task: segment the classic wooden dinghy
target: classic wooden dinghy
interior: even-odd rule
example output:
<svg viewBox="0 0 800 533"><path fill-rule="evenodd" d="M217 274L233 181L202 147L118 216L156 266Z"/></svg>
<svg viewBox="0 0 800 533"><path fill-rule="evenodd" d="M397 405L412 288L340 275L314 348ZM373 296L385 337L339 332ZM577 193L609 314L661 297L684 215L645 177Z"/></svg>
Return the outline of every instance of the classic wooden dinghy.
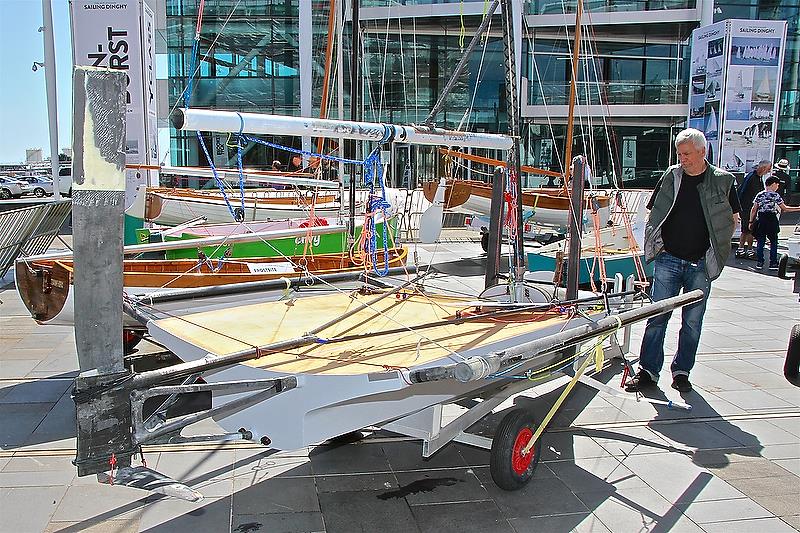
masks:
<svg viewBox="0 0 800 533"><path fill-rule="evenodd" d="M348 237L345 224L341 219L328 217L315 217L314 226L342 226L341 231L323 235L286 237L274 239L269 238L220 246L206 246L201 249L206 256L214 258L225 256L237 258L291 256L300 255L304 253L323 254L344 253L347 249ZM281 221L197 225L174 231L166 227L160 231L162 241L187 240L187 248L165 251L166 259L192 259L197 257L198 251L196 247L192 247L190 241L205 237L224 236L240 233L263 233L280 230L307 228L311 224L309 219L288 219ZM397 239L398 222L397 217L390 217L386 226L388 246L393 246ZM378 248L383 248L384 222L383 217L376 217L374 232ZM136 231L140 243L150 242L150 235L154 233L152 229L141 229ZM356 218L355 241L360 238L364 222L363 217Z"/></svg>
<svg viewBox="0 0 800 533"><path fill-rule="evenodd" d="M296 376L297 387L229 416L214 418L226 429L248 428L254 439L277 449L295 449L361 428L380 424L481 389L505 386L509 379L486 379L464 383L454 380L412 384L408 377L410 371L461 361L473 355L484 355L586 323L586 317L569 318L554 310L504 312L501 316L489 309L481 316L470 299L414 293L374 301L377 297L344 292L298 299L291 302L271 302L148 322L150 335L187 362L213 355L219 356L302 337L312 332L320 338L307 346L271 353L205 377L209 381L254 380ZM563 358L561 354L550 354L532 359L515 374L544 367ZM237 398L233 395L214 395L214 407ZM370 300L374 302L350 316L345 314ZM332 316L340 319L324 325Z"/></svg>
<svg viewBox="0 0 800 533"><path fill-rule="evenodd" d="M562 228L567 226L570 201L561 189L544 189L530 189L523 191L523 214L527 220L539 224ZM489 216L492 190L491 184L469 180L448 180L445 193L444 208L449 210L469 214ZM604 194L594 194L585 198L584 209L589 213L592 208L592 202L596 202L601 224L605 224L609 218L610 197ZM423 184L423 190L425 197L428 201L433 202L438 183L431 181Z"/></svg>
<svg viewBox="0 0 800 533"><path fill-rule="evenodd" d="M312 255L301 257L249 258L245 260L125 260L123 266L125 292L132 295L148 293L157 289L205 287L284 278L298 278L303 276L363 270L364 266L345 253ZM73 325L74 319L72 285L74 276L73 262L69 260L46 260L48 261L17 262L15 273L17 289L28 310L38 322L59 325ZM388 253L388 266L392 267L404 265L407 258L407 248L389 248ZM377 269L385 266L383 250L379 250Z"/></svg>
<svg viewBox="0 0 800 533"><path fill-rule="evenodd" d="M209 224L228 223L233 220L228 206L219 191L184 189L148 188L144 200L144 220L170 226L180 224L203 215ZM341 207L336 194L329 192L321 193L315 196L313 191L259 189L245 191L243 221L261 221L291 218L308 218L313 202L315 216L326 217L338 216ZM241 209L241 199L239 191L229 193L228 199L233 209Z"/></svg>

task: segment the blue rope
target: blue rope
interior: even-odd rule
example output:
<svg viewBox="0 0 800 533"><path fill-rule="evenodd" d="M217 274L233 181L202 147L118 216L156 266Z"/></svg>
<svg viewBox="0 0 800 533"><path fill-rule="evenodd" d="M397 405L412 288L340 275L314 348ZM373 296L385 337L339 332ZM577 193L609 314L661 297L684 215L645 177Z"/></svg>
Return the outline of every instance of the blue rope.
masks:
<svg viewBox="0 0 800 533"><path fill-rule="evenodd" d="M238 218L229 200L223 184L219 178L217 170L210 155L200 132L198 130L196 134L200 145L206 157L213 174L215 182L219 188L224 200L233 219L238 222L242 221L244 217L244 210L241 214L241 220Z"/></svg>
<svg viewBox="0 0 800 533"><path fill-rule="evenodd" d="M242 151L243 147L242 140L242 134L244 126L244 120L240 113L237 113L240 119L240 129L237 135L237 165L239 176L239 184L241 204L242 218L241 222L243 222L245 217L245 203L244 199L245 195L244 190L244 180L242 160ZM254 211L255 213L255 206Z"/></svg>

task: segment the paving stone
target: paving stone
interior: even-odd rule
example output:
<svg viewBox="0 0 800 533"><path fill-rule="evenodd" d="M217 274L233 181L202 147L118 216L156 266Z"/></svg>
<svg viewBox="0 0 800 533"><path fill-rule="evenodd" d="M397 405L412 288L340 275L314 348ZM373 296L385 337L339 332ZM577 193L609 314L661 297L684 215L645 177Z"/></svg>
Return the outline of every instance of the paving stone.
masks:
<svg viewBox="0 0 800 533"><path fill-rule="evenodd" d="M761 447L759 451L762 456L771 460L786 459L796 459L800 458L800 447L796 444L776 444L772 445L768 444Z"/></svg>
<svg viewBox="0 0 800 533"><path fill-rule="evenodd" d="M795 407L800 406L800 393L797 388L772 388L765 391L769 394L789 403Z"/></svg>
<svg viewBox="0 0 800 533"><path fill-rule="evenodd" d="M33 456L31 457L15 457L7 459L5 465L0 468L4 472L25 472L48 471L54 471L61 470L75 472L75 467L72 463L73 457L57 456Z"/></svg>
<svg viewBox="0 0 800 533"><path fill-rule="evenodd" d="M141 514L140 523L141 530L150 533L171 533L178 532L207 533L216 533L230 531L231 527L231 496L215 499L206 499L201 502L189 502L182 500L170 498L163 498L148 504Z"/></svg>
<svg viewBox="0 0 800 533"><path fill-rule="evenodd" d="M399 441L380 444L393 471L415 470L433 468L466 467L467 463L459 451L458 447L450 445L445 446L428 459L422 457L422 448L421 441Z"/></svg>
<svg viewBox="0 0 800 533"><path fill-rule="evenodd" d="M16 447L24 444L35 429L41 422L52 408L53 404L36 403L34 404L4 404L0 403L0 448Z"/></svg>
<svg viewBox="0 0 800 533"><path fill-rule="evenodd" d="M779 466L785 470L797 476L800 476L800 459L782 459L771 461L775 464Z"/></svg>
<svg viewBox="0 0 800 533"><path fill-rule="evenodd" d="M792 527L797 531L800 531L800 514L795 514L787 516L782 516L780 519Z"/></svg>
<svg viewBox="0 0 800 533"><path fill-rule="evenodd" d="M45 444L72 438L76 436L75 406L69 391L64 393L42 421L34 430L26 441L26 445Z"/></svg>
<svg viewBox="0 0 800 533"><path fill-rule="evenodd" d="M440 533L444 531L451 531L483 533L488 531L500 533L513 533L514 531L509 523L501 514L493 502L468 502L437 505L412 505L411 509L415 518L420 532Z"/></svg>
<svg viewBox="0 0 800 533"><path fill-rule="evenodd" d="M709 523L771 517L771 513L753 501L747 498L738 498L736 499L725 499L709 501L697 501L690 503L680 503L676 506L681 509L688 518L700 525Z"/></svg>
<svg viewBox="0 0 800 533"><path fill-rule="evenodd" d="M337 446L328 445L315 447L309 455L313 474L318 475L337 473L353 473L354 469L358 472L387 472L392 471L388 460L381 446L373 446L363 443L349 444Z"/></svg>
<svg viewBox="0 0 800 533"><path fill-rule="evenodd" d="M489 494L472 469L465 469L446 469L415 472L399 472L395 474L399 487L395 490L383 491L383 497L404 497L410 505L471 501L472 502L490 500Z"/></svg>
<svg viewBox="0 0 800 533"><path fill-rule="evenodd" d="M728 483L735 487L751 498L757 496L777 496L794 494L800 502L800 477L792 475L769 475L766 471L763 477L752 477L733 479L727 479Z"/></svg>
<svg viewBox="0 0 800 533"><path fill-rule="evenodd" d="M325 531L325 525L321 512L313 513L279 513L239 515L234 513L230 530L235 533L263 532L268 533L295 533L319 531Z"/></svg>
<svg viewBox="0 0 800 533"><path fill-rule="evenodd" d="M795 529L779 518L774 517L770 518L753 519L734 521L720 522L709 524L704 524L703 529L708 533L752 533L756 532L775 533L795 533Z"/></svg>
<svg viewBox="0 0 800 533"><path fill-rule="evenodd" d="M233 474L238 488L257 484L266 479L278 477L308 477L312 476L310 460L306 454L294 454L283 452L279 452L248 450L236 450Z"/></svg>
<svg viewBox="0 0 800 533"><path fill-rule="evenodd" d="M778 418L770 418L768 422L784 431L792 434L798 437L800 441L800 419L793 417L784 419ZM798 391L798 400L800 400L800 391ZM773 394L773 391L769 392Z"/></svg>
<svg viewBox="0 0 800 533"><path fill-rule="evenodd" d="M564 532L569 531L577 533L610 533L610 531L597 517L590 513L579 513L575 514L571 514L514 518L507 520L516 533Z"/></svg>
<svg viewBox="0 0 800 533"><path fill-rule="evenodd" d="M718 422L710 422L709 425L728 435L743 445L750 446L777 444L789 444L798 442L798 437L773 424L766 420L741 420L733 422L722 421Z"/></svg>
<svg viewBox="0 0 800 533"><path fill-rule="evenodd" d="M702 529L684 516L680 509L673 506L650 487L639 487L626 489L610 494L594 492L590 493L579 493L578 495L607 528L613 531L686 531L701 533Z"/></svg>
<svg viewBox="0 0 800 533"><path fill-rule="evenodd" d="M4 471L0 472L0 487L34 487L57 486L68 486L75 476L75 469L70 470L61 470L47 471L45 470L24 472L14 471Z"/></svg>
<svg viewBox="0 0 800 533"><path fill-rule="evenodd" d="M80 531L86 533L138 533L140 524L138 518L131 520L107 520L96 524L88 525L78 522L50 522L43 533L71 533Z"/></svg>
<svg viewBox="0 0 800 533"><path fill-rule="evenodd" d="M39 359L18 359L10 360L0 359L0 378L7 379L23 378L27 376L29 372L33 370L40 361ZM4 344L6 339L1 339Z"/></svg>
<svg viewBox="0 0 800 533"><path fill-rule="evenodd" d="M787 408L791 408L792 404L761 390L744 390L740 391L734 391L716 392L715 394L725 400L734 403L744 409L756 411Z"/></svg>
<svg viewBox="0 0 800 533"><path fill-rule="evenodd" d="M89 525L107 519L134 519L139 517L150 493L138 489L121 486L114 486L95 484L93 485L75 485L68 487L57 509L53 515L53 521L85 522Z"/></svg>
<svg viewBox="0 0 800 533"><path fill-rule="evenodd" d="M679 448L694 450L701 449L709 449L728 448L743 444L745 444L733 438L719 429L709 424L703 423L694 423L685 425L667 424L655 424L650 427L670 443Z"/></svg>
<svg viewBox="0 0 800 533"><path fill-rule="evenodd" d="M0 527L4 531L19 533L38 533L44 530L67 489L63 487L17 487L13 488L0 488L0 510L2 510L2 520Z"/></svg>
<svg viewBox="0 0 800 533"><path fill-rule="evenodd" d="M678 454L663 453L657 454L631 456L623 459L623 464L628 467L645 483L671 502L675 503L744 497L744 495L729 484L694 464L690 457Z"/></svg>
<svg viewBox="0 0 800 533"><path fill-rule="evenodd" d="M382 491L365 491L363 492L332 492L319 494L319 504L323 514L327 533L351 533L355 531L391 533L410 533L419 531L413 514L407 502L401 497L384 499L380 498Z"/></svg>
<svg viewBox="0 0 800 533"><path fill-rule="evenodd" d="M786 516L791 515L797 512L800 499L796 493L793 494L771 495L748 495L757 503L766 509L775 516Z"/></svg>
<svg viewBox="0 0 800 533"><path fill-rule="evenodd" d="M567 461L551 462L547 464L557 477L561 480L574 492L597 491L607 491L614 487L618 489L629 487L642 486L646 484L616 458L611 457L603 458L577 459L573 462Z"/></svg>
<svg viewBox="0 0 800 533"><path fill-rule="evenodd" d="M673 445L650 428L641 426L608 430L599 430L591 429L586 432L614 456L620 457L653 453L662 453L666 451L678 451Z"/></svg>
<svg viewBox="0 0 800 533"><path fill-rule="evenodd" d="M514 491L505 491L499 488L491 481L484 482L484 486L505 518L509 519L561 514L585 513L588 509L575 494L561 480L551 477L543 477L539 478L535 477L521 489Z"/></svg>
<svg viewBox="0 0 800 533"><path fill-rule="evenodd" d="M395 473L391 472L380 472L382 473L359 474L334 474L315 477L317 492L360 491L396 490L399 486Z"/></svg>
<svg viewBox="0 0 800 533"><path fill-rule="evenodd" d="M162 473L173 478L188 484L197 483L214 479L233 478L234 451L230 450L215 450L213 451L184 451L165 454L160 461L159 467Z"/></svg>
<svg viewBox="0 0 800 533"><path fill-rule="evenodd" d="M281 513L316 512L320 510L314 478L271 478L256 485L239 490L233 494L233 513L238 514L263 514L276 512Z"/></svg>
<svg viewBox="0 0 800 533"><path fill-rule="evenodd" d="M773 461L759 457L752 460L724 464L710 465L706 466L713 474L728 481L742 479L783 477L787 475L786 471Z"/></svg>
<svg viewBox="0 0 800 533"><path fill-rule="evenodd" d="M541 460L545 461L562 460L566 460L578 458L585 458L604 457L609 456L609 452L593 439L582 432L567 432L549 433L545 432L542 437L542 448Z"/></svg>

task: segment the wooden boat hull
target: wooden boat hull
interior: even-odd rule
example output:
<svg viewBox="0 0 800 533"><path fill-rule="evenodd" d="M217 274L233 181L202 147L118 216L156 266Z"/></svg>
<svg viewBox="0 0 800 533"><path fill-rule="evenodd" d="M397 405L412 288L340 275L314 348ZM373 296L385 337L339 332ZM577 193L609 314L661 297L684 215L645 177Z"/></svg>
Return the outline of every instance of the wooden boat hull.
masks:
<svg viewBox="0 0 800 533"><path fill-rule="evenodd" d="M237 413L215 419L225 430L244 428L252 432L254 441L267 436L273 449L290 450L314 444L364 427L383 424L434 405L501 387L509 382L505 379L489 379L466 383L451 380L418 384L409 383L404 371L450 363L462 356L483 355L558 332L566 325L576 327L587 322L582 316L568 322L564 317L551 314L534 321L533 314L505 320L500 324L491 320L428 328L417 334L408 331L336 343L337 335L384 331L403 325L411 326L454 316L455 310L467 308L466 300L433 296L413 295L405 299L388 298L374 305L367 311L341 321L321 334L329 341L293 351L289 354L275 353L210 375L206 379L213 382L275 378L290 375L297 377L297 387ZM148 329L153 338L187 361L205 357L210 353L219 355L296 336L299 332L308 331L373 296L365 297L348 294L335 294L296 300L289 307L283 301L186 316L183 320L167 319L149 322ZM519 371L541 368L562 359L561 354L548 354L533 359ZM221 406L237 396L213 396L213 406ZM272 323L264 324L262 316L277 317Z"/></svg>
<svg viewBox="0 0 800 533"><path fill-rule="evenodd" d="M208 224L222 224L232 222L232 216L228 207L224 200L219 194L200 191L174 189L147 189L143 216L147 221L169 226L177 225L201 216L206 217ZM244 221L264 221L291 218L308 218L313 195L291 191L263 191L247 193L244 209ZM338 215L341 207L334 194L317 195L314 211L316 217L334 217ZM241 209L241 201L238 194L228 197L233 209Z"/></svg>
<svg viewBox="0 0 800 533"><path fill-rule="evenodd" d="M560 189L531 189L523 191L523 213L527 220L538 224L562 228L567 226L570 206L569 199ZM466 180L449 180L445 194L445 209L462 213L488 216L490 212L491 196L491 185L486 183ZM585 198L584 207L586 216L591 216L592 202L597 202L601 226L605 225L609 218L610 197L604 195L598 195L593 198ZM423 191L426 199L432 203L438 183L431 181L423 184Z"/></svg>
<svg viewBox="0 0 800 533"><path fill-rule="evenodd" d="M291 257L291 263L283 258L250 258L246 261L223 262L219 271L213 272L218 260L198 266L198 260L127 260L123 266L125 292L132 295L142 295L155 290L205 287L238 283L286 278L298 278L308 275L295 265L305 264L309 272L320 274L363 270L365 266L357 264L346 254L326 254L322 255L310 255L305 258ZM72 261L40 261L29 265L24 262L17 262L15 272L16 286L22 300L32 317L42 324L74 325L74 306L72 290L73 274ZM407 258L407 249L403 248L389 249L389 267L403 266ZM378 253L378 269L384 266L383 251Z"/></svg>
<svg viewBox="0 0 800 533"><path fill-rule="evenodd" d="M270 239L212 247L202 247L202 251L207 257L216 258L226 256L236 258L263 257L288 257L301 255L305 252L315 254L325 254L342 253L347 250L348 234L344 228L341 232L313 236L308 239L304 236ZM181 240L191 240L204 237L230 235L236 233L245 233L298 228L307 221L299 219L288 219L283 221L196 226L168 236L164 240L168 241ZM187 248L166 251L166 259L195 259L198 255L198 248L192 248L187 241ZM396 241L398 224L396 217L391 217L386 228L389 247L393 246ZM378 247L383 248L384 221L380 220L374 225ZM140 243L149 242L149 230L139 230ZM355 240L359 240L363 227L363 218L357 221ZM329 225L341 224L339 219L329 218L324 220Z"/></svg>

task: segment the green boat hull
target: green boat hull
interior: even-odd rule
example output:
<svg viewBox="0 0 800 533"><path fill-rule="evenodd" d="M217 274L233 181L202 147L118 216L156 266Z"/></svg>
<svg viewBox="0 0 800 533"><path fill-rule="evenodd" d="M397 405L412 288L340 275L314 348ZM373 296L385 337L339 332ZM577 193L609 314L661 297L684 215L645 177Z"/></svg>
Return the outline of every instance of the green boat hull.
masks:
<svg viewBox="0 0 800 533"><path fill-rule="evenodd" d="M201 247L202 252L209 258L219 258L225 256L229 249L226 257L240 258L263 257L288 257L301 255L305 253L320 254L341 253L347 251L347 231L343 231L329 234L312 236L307 247L306 242L306 237L302 236L231 244L222 246ZM193 259L198 257L198 248L189 247L182 249L165 251L165 259ZM389 247L393 246L397 236L397 223L395 218L391 218L388 225ZM185 240L190 241L201 237L190 233L184 233L179 236L173 236L167 237L167 241ZM384 223L380 222L376 224L377 244L378 248L383 248L383 233ZM149 242L149 230L138 230L139 243ZM360 239L361 229L359 226L356 230L356 240Z"/></svg>
<svg viewBox="0 0 800 533"><path fill-rule="evenodd" d="M629 255L612 256L604 256L605 268L607 277L612 278L618 273L625 278L631 275L638 276L633 258ZM528 270L532 272L537 271L547 271L554 272L556 268L556 260L553 255L530 252L528 255ZM590 269L593 262L592 258L584 258L580 261L579 278L579 284L584 285L590 284L591 276ZM641 260L647 278L652 278L654 263L646 264L642 255ZM599 266L595 266L594 277L595 282L599 282L600 277ZM566 273L564 273L562 282L566 282Z"/></svg>

